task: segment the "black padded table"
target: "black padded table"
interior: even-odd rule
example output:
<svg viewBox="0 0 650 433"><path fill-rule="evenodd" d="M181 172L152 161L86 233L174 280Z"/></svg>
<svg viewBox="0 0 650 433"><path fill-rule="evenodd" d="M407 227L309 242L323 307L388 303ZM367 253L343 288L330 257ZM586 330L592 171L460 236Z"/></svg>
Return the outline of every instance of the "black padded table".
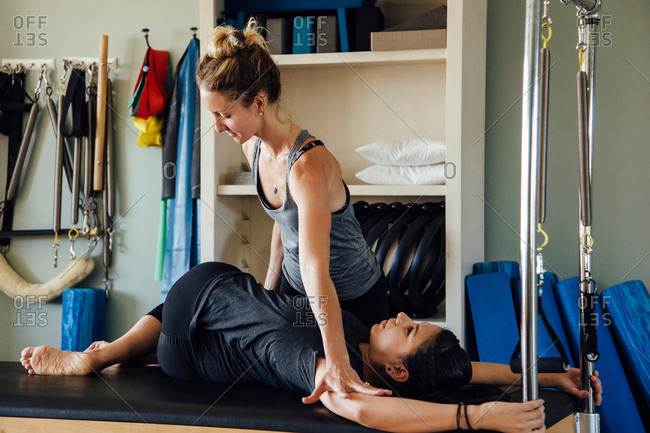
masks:
<svg viewBox="0 0 650 433"><path fill-rule="evenodd" d="M221 432L260 431L318 433L356 433L378 431L369 429L335 415L319 403L312 405L303 405L299 394L256 384L238 383L234 384L182 381L168 377L157 367L113 367L106 369L99 375L77 377L29 376L19 362L0 362L0 431L63 432L69 433L73 431L114 432L124 431L135 432ZM541 396L546 402L547 426L553 424L575 411L575 401L563 393L541 390Z"/></svg>

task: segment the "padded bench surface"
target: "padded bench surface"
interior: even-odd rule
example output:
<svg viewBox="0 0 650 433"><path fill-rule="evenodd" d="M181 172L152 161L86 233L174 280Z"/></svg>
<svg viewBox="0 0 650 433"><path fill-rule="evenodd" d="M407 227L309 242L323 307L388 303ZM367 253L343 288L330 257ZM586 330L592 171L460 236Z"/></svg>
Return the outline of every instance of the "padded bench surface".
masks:
<svg viewBox="0 0 650 433"><path fill-rule="evenodd" d="M104 370L101 374L81 377L29 376L19 362L0 362L0 417L50 418L111 421L160 424L173 424L312 433L345 432L369 432L374 431L337 416L318 403L314 405L303 405L299 394L256 384L238 383L233 385L175 380L167 376L157 367L112 367ZM539 395L546 400L547 427L576 411L576 401L560 392L541 390ZM512 395L513 402L518 400L518 395Z"/></svg>

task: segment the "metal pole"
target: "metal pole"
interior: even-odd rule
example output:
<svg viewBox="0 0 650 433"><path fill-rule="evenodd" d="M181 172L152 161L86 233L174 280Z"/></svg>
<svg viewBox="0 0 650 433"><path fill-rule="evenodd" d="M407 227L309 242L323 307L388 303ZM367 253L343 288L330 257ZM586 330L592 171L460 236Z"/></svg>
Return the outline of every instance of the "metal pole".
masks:
<svg viewBox="0 0 650 433"><path fill-rule="evenodd" d="M598 433L600 429L599 415L595 412L595 404L591 388L590 377L594 371L594 363L596 359L591 359L593 352L597 353L587 340L588 324L593 322L593 305L588 305L584 308L586 302L590 303L594 302L593 293L597 290L592 278L591 265L593 239L591 235L591 224L592 220L590 192L591 188L594 132L595 84L596 48L599 42L597 28L600 18L600 8L601 4L600 0L595 5L580 5L584 8L579 10L579 24L584 26L585 31L584 35L587 46L581 66L581 71L585 72L587 77L587 130L586 169L580 182L586 182L589 187L580 189L579 218L580 252L580 302L581 374L582 388L590 391L590 395L580 413L575 413L576 431L583 433ZM589 347L585 354L581 349ZM590 196L582 197L585 192ZM586 10L585 6L593 6Z"/></svg>
<svg viewBox="0 0 650 433"><path fill-rule="evenodd" d="M585 54L585 68L588 75L588 145L588 180L590 184L592 179L594 112L594 98L596 47L598 42L592 35L597 33L597 28L599 16L592 16L587 25L587 37L589 42L589 46ZM584 292L590 294L595 292L596 288L592 281L591 266L591 249L587 250L582 245L580 249L581 252L580 257L581 280L586 282L582 288ZM582 383L583 389L591 389L589 377L593 374L594 368L594 363L583 354L582 355L584 366L582 369ZM595 406L592 392L586 403L585 412L591 414L595 413ZM582 239L585 234L591 237L591 225L585 226L580 222L580 234ZM590 317L585 317L584 320L594 320Z"/></svg>
<svg viewBox="0 0 650 433"><path fill-rule="evenodd" d="M535 266L535 252L536 190L538 166L537 160L538 154L540 122L539 109L539 85L540 67L539 62L541 19L541 0L527 0L526 5L524 60L523 69L523 80L521 178L520 248L521 283L521 324L520 328L522 367L522 400L527 401L538 399L537 360L537 292Z"/></svg>

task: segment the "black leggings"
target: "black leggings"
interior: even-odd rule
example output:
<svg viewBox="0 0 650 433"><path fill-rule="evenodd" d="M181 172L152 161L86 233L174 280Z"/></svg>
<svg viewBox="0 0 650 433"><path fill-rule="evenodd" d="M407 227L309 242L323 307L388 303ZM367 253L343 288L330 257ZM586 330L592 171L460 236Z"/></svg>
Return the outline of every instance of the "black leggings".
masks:
<svg viewBox="0 0 650 433"><path fill-rule="evenodd" d="M195 348L192 343L192 322L196 320L197 308L197 303L205 287L213 282L215 277L227 272L240 271L235 267L225 263L213 262L207 262L199 265L191 269L180 278L172 287L167 295L162 313L162 327L157 349L158 360L163 370L167 375L179 379L196 380L201 379L196 373Z"/></svg>
<svg viewBox="0 0 650 433"><path fill-rule="evenodd" d="M385 319L389 318L387 289L388 291L387 280L382 272L376 283L367 291L359 297L347 300L339 300L340 308L354 314L364 325L369 326L380 322ZM281 281L280 293L284 293L294 296L306 296L293 288L283 274Z"/></svg>

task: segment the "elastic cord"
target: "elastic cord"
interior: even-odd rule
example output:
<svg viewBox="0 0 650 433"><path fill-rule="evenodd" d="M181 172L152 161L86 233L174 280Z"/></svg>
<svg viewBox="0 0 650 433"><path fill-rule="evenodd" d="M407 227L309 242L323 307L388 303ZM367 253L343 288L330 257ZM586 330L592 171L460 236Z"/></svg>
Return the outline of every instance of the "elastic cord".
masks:
<svg viewBox="0 0 650 433"><path fill-rule="evenodd" d="M463 405L463 402L459 402L458 404L456 416L457 431L462 431L461 427L460 426L461 413L461 409Z"/></svg>

